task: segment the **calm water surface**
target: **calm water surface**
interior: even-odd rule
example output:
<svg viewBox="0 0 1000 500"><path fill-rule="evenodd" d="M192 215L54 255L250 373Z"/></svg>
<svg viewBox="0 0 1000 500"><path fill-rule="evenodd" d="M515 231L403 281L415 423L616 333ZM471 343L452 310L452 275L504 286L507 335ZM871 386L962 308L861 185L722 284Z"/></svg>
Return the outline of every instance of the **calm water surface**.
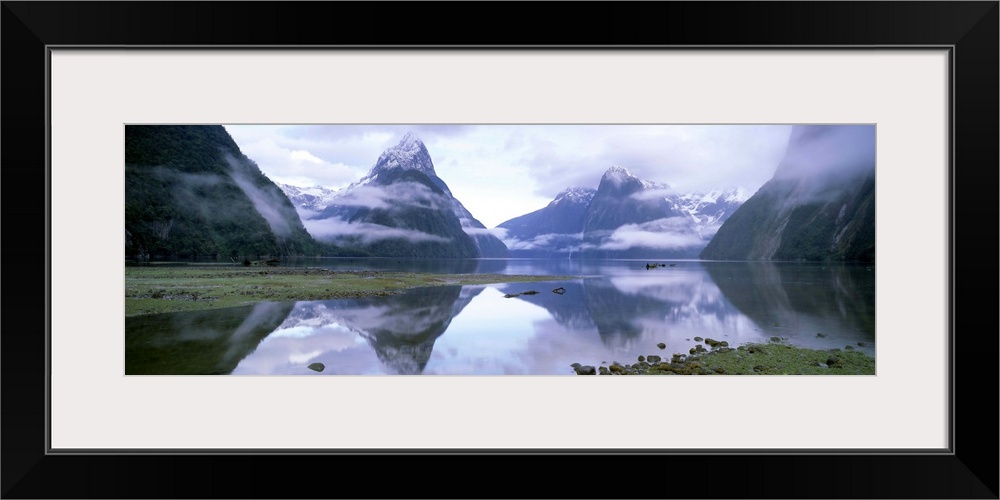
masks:
<svg viewBox="0 0 1000 500"><path fill-rule="evenodd" d="M420 288L392 296L342 300L270 303L220 310L164 314L125 318L126 374L341 375L449 374L454 375L574 375L571 364L633 363L639 355L685 353L697 343L693 337L710 337L737 345L777 336L794 345L813 348L843 348L848 345L875 356L875 269L871 265L734 262L661 261L669 266L646 270L645 261L460 260L416 261L389 259L310 259L282 263L291 266L454 273L486 273L583 276L569 281ZM326 366L321 373L307 367L317 362ZM539 294L505 298L532 289ZM551 292L560 286L566 293Z"/></svg>

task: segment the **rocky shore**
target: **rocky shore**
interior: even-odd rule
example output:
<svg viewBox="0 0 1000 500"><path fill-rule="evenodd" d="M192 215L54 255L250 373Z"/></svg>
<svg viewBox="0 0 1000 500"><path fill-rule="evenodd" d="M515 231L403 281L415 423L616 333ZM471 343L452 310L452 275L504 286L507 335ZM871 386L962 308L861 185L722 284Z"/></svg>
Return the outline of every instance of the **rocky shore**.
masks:
<svg viewBox="0 0 1000 500"><path fill-rule="evenodd" d="M834 375L875 375L875 359L848 346L843 349L808 349L787 344L784 339L776 337L765 343L749 343L735 347L729 346L728 342L708 338L694 337L698 341L703 341L709 348L700 343L689 349L687 353L673 353L668 357L658 354L640 355L635 362L623 363L615 361L594 366L574 363L570 367L579 375ZM667 346L661 343L656 346L662 351Z"/></svg>

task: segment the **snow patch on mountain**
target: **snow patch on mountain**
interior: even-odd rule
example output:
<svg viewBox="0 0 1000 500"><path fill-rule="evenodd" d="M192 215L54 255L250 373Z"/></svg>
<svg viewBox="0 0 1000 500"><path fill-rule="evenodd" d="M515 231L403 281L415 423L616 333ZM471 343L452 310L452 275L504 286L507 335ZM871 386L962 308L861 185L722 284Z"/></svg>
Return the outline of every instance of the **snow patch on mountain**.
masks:
<svg viewBox="0 0 1000 500"><path fill-rule="evenodd" d="M631 179L639 180L629 172L626 168L615 165L609 168L602 177L601 182L602 183L608 182L618 187L622 186L625 182Z"/></svg>
<svg viewBox="0 0 1000 500"><path fill-rule="evenodd" d="M322 210L331 203L337 195L337 191L318 186L306 187L302 187L279 183L277 185L285 194L297 209L304 209L317 212Z"/></svg>
<svg viewBox="0 0 1000 500"><path fill-rule="evenodd" d="M436 176L433 164L428 151L422 141L411 133L407 133L398 144L385 150L379 158L369 175L374 176L381 172L396 168L418 170L429 176Z"/></svg>
<svg viewBox="0 0 1000 500"><path fill-rule="evenodd" d="M597 191L594 189L587 188L571 187L559 193L549 205L552 206L564 203L579 204L587 204L592 200Z"/></svg>

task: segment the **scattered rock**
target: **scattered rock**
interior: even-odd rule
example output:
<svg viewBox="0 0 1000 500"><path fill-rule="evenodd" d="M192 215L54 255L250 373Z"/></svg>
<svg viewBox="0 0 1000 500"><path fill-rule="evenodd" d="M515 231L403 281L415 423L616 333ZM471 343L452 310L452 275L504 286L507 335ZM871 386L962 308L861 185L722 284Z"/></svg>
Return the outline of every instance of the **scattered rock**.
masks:
<svg viewBox="0 0 1000 500"><path fill-rule="evenodd" d="M821 338L825 338L826 336L826 335L822 333L818 333L817 332L816 337Z"/></svg>
<svg viewBox="0 0 1000 500"><path fill-rule="evenodd" d="M694 341L699 342L703 341L704 339L701 337L694 337Z"/></svg>
<svg viewBox="0 0 1000 500"><path fill-rule="evenodd" d="M504 298L512 298L517 297L521 294L519 293L516 293L512 294L506 294L505 293Z"/></svg>
<svg viewBox="0 0 1000 500"><path fill-rule="evenodd" d="M582 365L579 363L573 363L571 366L573 367L577 375L596 375L597 371L594 366L586 365Z"/></svg>
<svg viewBox="0 0 1000 500"><path fill-rule="evenodd" d="M771 342L780 342L781 340L781 338L776 336L769 337Z"/></svg>
<svg viewBox="0 0 1000 500"><path fill-rule="evenodd" d="M602 375L610 375L610 372L608 368L604 366L600 366L599 369L599 374Z"/></svg>
<svg viewBox="0 0 1000 500"><path fill-rule="evenodd" d="M321 372L325 369L325 365L322 363L316 362L318 363L313 363L309 365L308 364L308 368L317 372Z"/></svg>
<svg viewBox="0 0 1000 500"><path fill-rule="evenodd" d="M522 295L534 295L540 293L537 291L532 290L524 292L523 291Z"/></svg>
<svg viewBox="0 0 1000 500"><path fill-rule="evenodd" d="M646 357L647 362L652 363L656 363L661 361L662 359L660 356L656 355L650 355Z"/></svg>
<svg viewBox="0 0 1000 500"><path fill-rule="evenodd" d="M665 349L666 348L666 344L661 342L657 344L657 347L661 349Z"/></svg>
<svg viewBox="0 0 1000 500"><path fill-rule="evenodd" d="M864 342L857 342L857 345L863 347L866 345Z"/></svg>
<svg viewBox="0 0 1000 500"><path fill-rule="evenodd" d="M846 345L844 349L847 350L854 350L854 346L848 345Z"/></svg>
<svg viewBox="0 0 1000 500"><path fill-rule="evenodd" d="M566 291L567 290L563 287L560 287L553 289L552 292L560 295L565 293Z"/></svg>
<svg viewBox="0 0 1000 500"><path fill-rule="evenodd" d="M639 362L645 361L645 357L643 355L639 355L637 359L638 359Z"/></svg>
<svg viewBox="0 0 1000 500"><path fill-rule="evenodd" d="M835 367L839 367L843 366L843 362L841 358L837 357L831 357L826 361L827 366L832 368Z"/></svg>

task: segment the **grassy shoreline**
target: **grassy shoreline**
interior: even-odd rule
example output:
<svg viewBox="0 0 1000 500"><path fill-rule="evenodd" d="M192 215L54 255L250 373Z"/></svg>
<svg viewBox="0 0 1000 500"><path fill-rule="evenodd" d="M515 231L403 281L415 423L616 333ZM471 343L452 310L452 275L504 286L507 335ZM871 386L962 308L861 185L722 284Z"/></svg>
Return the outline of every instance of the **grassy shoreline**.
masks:
<svg viewBox="0 0 1000 500"><path fill-rule="evenodd" d="M875 359L846 345L844 349L810 349L773 341L769 343L748 343L734 348L716 345L706 351L700 343L687 354L675 353L671 356L657 353L638 357L637 362L625 364L614 362L607 366L603 363L598 367L573 364L578 375L798 375L876 375Z"/></svg>
<svg viewBox="0 0 1000 500"><path fill-rule="evenodd" d="M204 266L125 266L125 316L234 307L265 301L325 300L390 295L415 287L451 285L495 284L499 283L560 281L578 278L573 276L544 276L489 274L445 274L385 271L336 271L312 267L294 268L280 267Z"/></svg>

